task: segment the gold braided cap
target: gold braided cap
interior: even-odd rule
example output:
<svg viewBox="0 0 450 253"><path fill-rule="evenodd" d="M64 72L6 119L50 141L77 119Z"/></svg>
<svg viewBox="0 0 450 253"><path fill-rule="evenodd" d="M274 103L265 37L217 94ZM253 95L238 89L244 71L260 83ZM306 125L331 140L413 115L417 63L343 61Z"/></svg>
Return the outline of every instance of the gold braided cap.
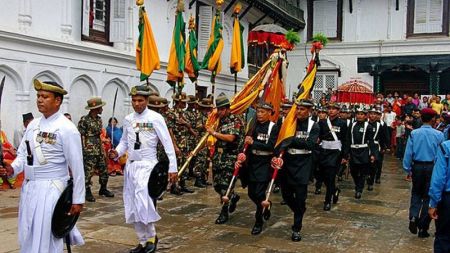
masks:
<svg viewBox="0 0 450 253"><path fill-rule="evenodd" d="M38 91L42 90L43 91L47 91L57 93L63 95L69 94L68 93L68 92L62 88L55 86L51 84L48 84L44 82L39 81L38 79L34 79L33 83L34 85L35 90Z"/></svg>

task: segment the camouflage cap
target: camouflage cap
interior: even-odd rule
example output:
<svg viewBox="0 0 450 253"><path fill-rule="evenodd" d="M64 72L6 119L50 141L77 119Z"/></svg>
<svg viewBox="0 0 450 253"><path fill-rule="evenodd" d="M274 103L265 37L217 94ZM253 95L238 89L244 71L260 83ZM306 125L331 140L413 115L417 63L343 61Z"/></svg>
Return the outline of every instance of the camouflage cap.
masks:
<svg viewBox="0 0 450 253"><path fill-rule="evenodd" d="M101 99L101 97L92 97L94 98L90 98L87 102L87 106L84 108L87 110L91 110L102 107L107 104L106 103L106 102Z"/></svg>
<svg viewBox="0 0 450 253"><path fill-rule="evenodd" d="M157 96L151 95L150 97L149 95L149 100L148 107L151 108L160 108L165 107L168 103L167 104L167 99Z"/></svg>
<svg viewBox="0 0 450 253"><path fill-rule="evenodd" d="M185 92L180 93L182 94L176 94L172 95L172 97L173 101L178 102L188 102L188 100L187 96Z"/></svg>
<svg viewBox="0 0 450 253"><path fill-rule="evenodd" d="M229 100L225 94L225 93L222 92L216 99L215 102L216 100L216 107L218 108L228 106L230 105L230 101Z"/></svg>
<svg viewBox="0 0 450 253"><path fill-rule="evenodd" d="M212 100L208 98L203 98L203 99L197 102L197 103L200 107L207 108L212 108L213 106Z"/></svg>
<svg viewBox="0 0 450 253"><path fill-rule="evenodd" d="M197 99L194 95L188 95L187 97L188 101L187 102L188 104L192 104L197 103L198 100Z"/></svg>

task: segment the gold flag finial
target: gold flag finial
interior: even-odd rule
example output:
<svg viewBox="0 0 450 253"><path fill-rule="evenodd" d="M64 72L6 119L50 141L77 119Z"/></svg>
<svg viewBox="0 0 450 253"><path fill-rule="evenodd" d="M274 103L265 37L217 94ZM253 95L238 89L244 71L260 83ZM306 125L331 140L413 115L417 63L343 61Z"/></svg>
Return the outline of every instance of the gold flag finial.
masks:
<svg viewBox="0 0 450 253"><path fill-rule="evenodd" d="M184 0L178 0L177 7L177 13L181 13L185 11L185 5Z"/></svg>
<svg viewBox="0 0 450 253"><path fill-rule="evenodd" d="M242 8L242 4L239 2L235 5L234 9L234 13L236 14L239 14Z"/></svg>
<svg viewBox="0 0 450 253"><path fill-rule="evenodd" d="M191 13L189 20L189 29L191 30L195 29L195 18Z"/></svg>
<svg viewBox="0 0 450 253"><path fill-rule="evenodd" d="M223 5L224 1L225 0L216 0L216 4L219 9L222 5Z"/></svg>
<svg viewBox="0 0 450 253"><path fill-rule="evenodd" d="M136 4L137 6L141 6L144 5L144 0L136 0Z"/></svg>

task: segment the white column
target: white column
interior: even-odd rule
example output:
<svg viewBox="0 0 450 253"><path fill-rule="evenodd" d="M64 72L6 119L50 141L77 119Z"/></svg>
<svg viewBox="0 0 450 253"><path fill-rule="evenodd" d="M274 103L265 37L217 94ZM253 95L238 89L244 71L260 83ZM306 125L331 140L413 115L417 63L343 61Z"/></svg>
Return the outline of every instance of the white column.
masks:
<svg viewBox="0 0 450 253"><path fill-rule="evenodd" d="M63 40L66 41L72 40L72 36L71 38L72 32L72 1L70 0L61 0L62 5L61 14L62 12L61 21L61 28L60 26L61 31L61 35Z"/></svg>
<svg viewBox="0 0 450 253"><path fill-rule="evenodd" d="M134 2L133 0L129 0L127 4L128 9L127 22L126 20L127 26L127 36L125 46L125 50L129 52L131 52L133 49L133 35L135 30L135 26L138 26L138 23L134 23Z"/></svg>
<svg viewBox="0 0 450 253"><path fill-rule="evenodd" d="M19 30L23 33L28 33L30 29L32 23L31 8L31 0L19 0L19 12L18 16Z"/></svg>

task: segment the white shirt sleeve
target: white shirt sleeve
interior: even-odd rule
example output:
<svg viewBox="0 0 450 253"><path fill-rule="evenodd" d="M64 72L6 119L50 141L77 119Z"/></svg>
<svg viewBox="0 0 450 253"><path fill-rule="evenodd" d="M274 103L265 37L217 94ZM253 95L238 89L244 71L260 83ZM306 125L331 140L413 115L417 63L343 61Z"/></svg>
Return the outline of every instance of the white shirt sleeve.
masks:
<svg viewBox="0 0 450 253"><path fill-rule="evenodd" d="M73 190L73 204L83 204L85 201L85 175L84 170L82 150L81 137L79 132L75 129L67 129L63 139L63 148L64 156L70 169L72 173L74 187Z"/></svg>
<svg viewBox="0 0 450 253"><path fill-rule="evenodd" d="M12 177L15 177L19 174L24 170L24 165L26 164L27 160L27 153L25 141L24 142L25 139L23 138L17 150L17 154L16 157L11 165L14 170L14 173Z"/></svg>
<svg viewBox="0 0 450 253"><path fill-rule="evenodd" d="M177 171L177 165L176 156L172 140L168 129L163 117L162 116L158 114L158 116L155 122L157 124L155 128L157 134L159 139L164 147L164 149L168 157L169 161L169 172L172 173L176 173Z"/></svg>

